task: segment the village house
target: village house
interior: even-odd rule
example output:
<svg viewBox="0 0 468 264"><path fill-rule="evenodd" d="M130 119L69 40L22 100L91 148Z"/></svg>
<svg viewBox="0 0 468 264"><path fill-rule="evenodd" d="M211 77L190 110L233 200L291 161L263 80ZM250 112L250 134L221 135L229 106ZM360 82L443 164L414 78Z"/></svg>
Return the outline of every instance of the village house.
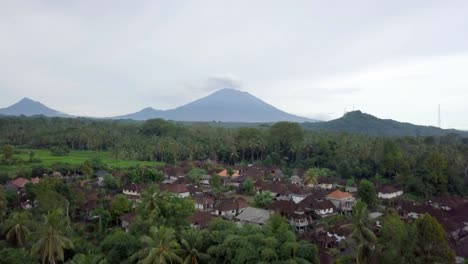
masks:
<svg viewBox="0 0 468 264"><path fill-rule="evenodd" d="M378 195L377 193L378 198L383 199L393 199L398 197L402 195L403 194L403 190L400 188L390 185L384 185L378 189Z"/></svg>
<svg viewBox="0 0 468 264"><path fill-rule="evenodd" d="M332 202L336 208L342 212L347 212L352 211L354 205L356 201L355 197L350 193L348 192L343 192L338 189L330 193L326 196L326 199Z"/></svg>
<svg viewBox="0 0 468 264"><path fill-rule="evenodd" d="M282 170L278 169L272 169L274 170L270 170L269 175L272 181L280 181L284 178L284 174L283 174Z"/></svg>
<svg viewBox="0 0 468 264"><path fill-rule="evenodd" d="M267 191L271 193L273 197L277 197L282 195L286 195L286 190L285 186L279 183L275 183L263 181L256 181L254 184L255 190L260 193L264 192L262 191Z"/></svg>
<svg viewBox="0 0 468 264"><path fill-rule="evenodd" d="M289 180L292 183L290 184L302 185L303 182L302 177L301 179L298 175L294 175L290 177Z"/></svg>
<svg viewBox="0 0 468 264"><path fill-rule="evenodd" d="M122 193L128 197L131 198L139 198L141 194L141 193L144 189L145 185L132 183L125 185L122 189Z"/></svg>
<svg viewBox="0 0 468 264"><path fill-rule="evenodd" d="M207 228L214 217L208 212L204 212L198 211L196 212L190 216L189 216L187 220L190 222L192 228L198 229L202 229Z"/></svg>
<svg viewBox="0 0 468 264"><path fill-rule="evenodd" d="M258 208L248 207L247 207L237 216L234 218L242 224L252 224L256 225L261 226L265 225L270 218L272 214L272 212L268 210Z"/></svg>
<svg viewBox="0 0 468 264"><path fill-rule="evenodd" d="M166 191L174 194L181 198L185 198L190 196L190 193L186 185L181 183L174 183L172 184L161 184L160 186L160 190L162 191Z"/></svg>
<svg viewBox="0 0 468 264"><path fill-rule="evenodd" d="M25 188L26 184L31 183L36 184L40 182L40 178L36 177L31 179L31 181L22 177L19 177L7 183L5 187L7 189L18 192L21 191Z"/></svg>
<svg viewBox="0 0 468 264"><path fill-rule="evenodd" d="M334 188L334 179L330 177L319 177L317 180L317 184L320 189L330 190Z"/></svg>
<svg viewBox="0 0 468 264"><path fill-rule="evenodd" d="M269 205L269 209L273 211L286 218L291 226L298 232L302 233L307 229L312 222L312 218L306 213L303 205L297 204L291 200L278 200Z"/></svg>
<svg viewBox="0 0 468 264"><path fill-rule="evenodd" d="M195 203L195 207L197 210L204 211L212 211L214 208L215 204L215 200L213 196L206 194L199 194L192 197Z"/></svg>
<svg viewBox="0 0 468 264"><path fill-rule="evenodd" d="M246 200L242 198L229 198L221 201L219 205L215 207L215 211L212 213L219 216L222 216L228 218L232 218L240 214L244 210L248 207L248 204Z"/></svg>

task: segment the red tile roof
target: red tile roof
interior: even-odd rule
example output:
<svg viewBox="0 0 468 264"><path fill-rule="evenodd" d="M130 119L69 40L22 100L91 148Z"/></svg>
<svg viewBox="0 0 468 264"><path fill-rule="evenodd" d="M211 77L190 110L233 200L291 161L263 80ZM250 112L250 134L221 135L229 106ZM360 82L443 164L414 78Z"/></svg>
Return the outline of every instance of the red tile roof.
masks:
<svg viewBox="0 0 468 264"><path fill-rule="evenodd" d="M229 175L226 169L225 169L217 174L220 176L223 177L229 177ZM234 170L233 173L234 174L230 177L239 177L240 175L238 170Z"/></svg>
<svg viewBox="0 0 468 264"><path fill-rule="evenodd" d="M337 199L343 199L352 197L354 196L350 193L348 192L343 192L338 189L333 192L327 195L328 198Z"/></svg>

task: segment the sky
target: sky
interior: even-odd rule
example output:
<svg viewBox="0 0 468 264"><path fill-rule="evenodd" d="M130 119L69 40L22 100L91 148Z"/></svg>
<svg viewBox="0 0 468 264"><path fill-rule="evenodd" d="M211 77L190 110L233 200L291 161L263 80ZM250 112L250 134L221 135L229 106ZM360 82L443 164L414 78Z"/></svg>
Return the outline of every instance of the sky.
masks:
<svg viewBox="0 0 468 264"><path fill-rule="evenodd" d="M171 0L123 1L81 1L36 0L28 1L0 0L0 107L5 107L27 96L57 110L74 115L106 117L135 112L149 106L158 109L171 109L207 95L221 88L234 88L246 91L285 111L307 117L327 120L341 117L345 111L360 110L379 117L425 125L437 125L439 103L443 128L468 129L468 0L459 0L329 1L274 1Z"/></svg>

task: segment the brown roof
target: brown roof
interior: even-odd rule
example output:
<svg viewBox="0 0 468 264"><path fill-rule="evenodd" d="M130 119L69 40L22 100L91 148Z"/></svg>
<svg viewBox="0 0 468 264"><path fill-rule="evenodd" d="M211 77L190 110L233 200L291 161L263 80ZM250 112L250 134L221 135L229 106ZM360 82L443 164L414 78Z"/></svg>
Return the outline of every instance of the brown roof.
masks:
<svg viewBox="0 0 468 264"><path fill-rule="evenodd" d="M185 184L176 184L172 183L174 184L161 184L160 187L161 190L173 193L182 193L189 192Z"/></svg>
<svg viewBox="0 0 468 264"><path fill-rule="evenodd" d="M194 225L201 227L199 228L204 228L208 227L213 217L209 212L195 212L195 213L188 217L188 221Z"/></svg>
<svg viewBox="0 0 468 264"><path fill-rule="evenodd" d="M327 195L328 198L337 199L343 199L347 198L352 197L354 196L350 193L348 192L343 192L338 189Z"/></svg>
<svg viewBox="0 0 468 264"><path fill-rule="evenodd" d="M258 181L254 184L257 189L265 191L268 191L279 194L283 194L287 193L287 187L283 184L275 182L277 183L275 183L262 181Z"/></svg>
<svg viewBox="0 0 468 264"><path fill-rule="evenodd" d="M139 193L145 189L146 185L140 184L130 183L132 184L128 184L123 187L123 190L131 191L133 192L137 192Z"/></svg>
<svg viewBox="0 0 468 264"><path fill-rule="evenodd" d="M24 188L26 184L30 182L29 180L22 177L20 177L15 179L10 183L19 188Z"/></svg>
<svg viewBox="0 0 468 264"><path fill-rule="evenodd" d="M397 191L401 191L401 188L397 188L396 186L390 185L385 185L381 187L378 190L379 193L389 194L399 192Z"/></svg>
<svg viewBox="0 0 468 264"><path fill-rule="evenodd" d="M316 210L321 210L326 209L335 208L334 204L331 201L327 200L320 200L322 201L318 201L312 204L312 208Z"/></svg>
<svg viewBox="0 0 468 264"><path fill-rule="evenodd" d="M130 212L128 213L127 213L119 217L119 218L121 221L125 221L129 223L131 223L133 219L136 215L136 212Z"/></svg>
<svg viewBox="0 0 468 264"><path fill-rule="evenodd" d="M195 202L203 204L209 203L213 203L215 200L216 199L212 196L207 194L199 194L201 195L196 195L192 197Z"/></svg>
<svg viewBox="0 0 468 264"><path fill-rule="evenodd" d="M216 208L217 210L224 211L238 210L244 208L248 207L248 205L247 201L243 198L239 197L240 198L229 198L222 201L221 202Z"/></svg>
<svg viewBox="0 0 468 264"><path fill-rule="evenodd" d="M278 201L273 201L268 207L268 209L272 210L278 213L283 215L285 214L289 214L293 213L296 207L296 205L293 201L289 200L285 201L286 200L276 200Z"/></svg>

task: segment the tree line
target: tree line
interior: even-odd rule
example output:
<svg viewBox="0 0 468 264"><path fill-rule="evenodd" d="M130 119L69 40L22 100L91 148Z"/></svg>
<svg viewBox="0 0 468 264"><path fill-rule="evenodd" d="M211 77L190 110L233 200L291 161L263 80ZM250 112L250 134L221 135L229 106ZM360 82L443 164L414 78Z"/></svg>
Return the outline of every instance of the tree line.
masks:
<svg viewBox="0 0 468 264"><path fill-rule="evenodd" d="M439 137L380 137L340 133L310 131L302 128L300 124L284 122L256 127L225 128L204 123L183 124L156 119L143 122L87 119L83 118L70 119L62 118L30 117L1 117L0 122L0 144L27 148L111 151L113 156L118 159L158 161L177 164L185 160L210 160L228 164L249 163L256 163L283 168L289 177L295 169L319 168L331 170L335 175L349 180L358 179L368 179L378 183L400 183L410 192L422 197L448 194L466 194L468 183L468 139L455 135Z"/></svg>

